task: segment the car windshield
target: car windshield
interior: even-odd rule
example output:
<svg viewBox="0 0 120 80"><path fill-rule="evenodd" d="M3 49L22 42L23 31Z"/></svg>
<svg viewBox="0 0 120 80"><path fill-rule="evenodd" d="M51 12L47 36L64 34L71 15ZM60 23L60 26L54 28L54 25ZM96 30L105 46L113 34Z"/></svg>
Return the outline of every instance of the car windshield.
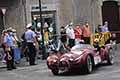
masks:
<svg viewBox="0 0 120 80"><path fill-rule="evenodd" d="M74 46L74 48L73 46L71 50L75 50L79 51L83 49L90 49L94 50L95 49L92 45L84 44L78 44Z"/></svg>

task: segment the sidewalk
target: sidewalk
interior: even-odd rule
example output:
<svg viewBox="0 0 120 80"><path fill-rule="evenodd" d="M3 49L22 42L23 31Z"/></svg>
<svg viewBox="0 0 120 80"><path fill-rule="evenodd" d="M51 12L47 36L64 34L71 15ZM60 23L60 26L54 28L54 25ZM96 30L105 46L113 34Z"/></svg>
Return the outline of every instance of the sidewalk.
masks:
<svg viewBox="0 0 120 80"><path fill-rule="evenodd" d="M0 61L0 69L5 68L6 68L6 64Z"/></svg>
<svg viewBox="0 0 120 80"><path fill-rule="evenodd" d="M17 67L29 67L29 65L30 67L29 62L26 61L26 58L22 58L20 62L20 64L16 64ZM36 62L34 62L38 65L42 65L46 63L46 60L36 59ZM6 64L1 61L0 62L0 69L6 68Z"/></svg>

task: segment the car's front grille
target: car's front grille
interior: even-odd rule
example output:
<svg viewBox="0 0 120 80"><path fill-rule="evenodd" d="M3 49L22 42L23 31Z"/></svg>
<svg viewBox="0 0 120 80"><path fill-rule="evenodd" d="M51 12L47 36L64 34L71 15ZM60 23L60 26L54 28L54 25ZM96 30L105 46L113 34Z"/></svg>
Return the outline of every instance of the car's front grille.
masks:
<svg viewBox="0 0 120 80"><path fill-rule="evenodd" d="M59 63L59 69L62 70L66 70L64 69L68 68L68 63L66 61L62 61L60 62Z"/></svg>

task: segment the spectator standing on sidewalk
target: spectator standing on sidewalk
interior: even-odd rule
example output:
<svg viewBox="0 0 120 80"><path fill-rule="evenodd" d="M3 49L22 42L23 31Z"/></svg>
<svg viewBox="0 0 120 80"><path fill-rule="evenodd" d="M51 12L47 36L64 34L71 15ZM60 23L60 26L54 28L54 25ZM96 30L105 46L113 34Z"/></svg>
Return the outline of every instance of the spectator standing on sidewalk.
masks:
<svg viewBox="0 0 120 80"><path fill-rule="evenodd" d="M101 30L102 26L102 25L99 24L95 30L95 33L99 33L102 32L102 28Z"/></svg>
<svg viewBox="0 0 120 80"><path fill-rule="evenodd" d="M44 37L44 44L47 46L49 42L49 29L48 31L49 24L48 26L47 22L45 22L43 27L44 29L44 33L43 31Z"/></svg>
<svg viewBox="0 0 120 80"><path fill-rule="evenodd" d="M13 43L14 55L14 60L17 65L20 61L21 56L20 58L21 55L20 50L20 48L19 44L20 46L19 42L20 43L18 38L16 34L16 30L14 29L12 29L13 35L12 34L13 38Z"/></svg>
<svg viewBox="0 0 120 80"><path fill-rule="evenodd" d="M67 45L67 38L66 31L63 25L61 28L61 33L60 31L61 37L61 41L66 47Z"/></svg>
<svg viewBox="0 0 120 80"><path fill-rule="evenodd" d="M13 35L12 30L12 28L9 28L7 31L7 33L4 37L4 42L3 40L5 47L6 58L7 64L7 70L17 69L16 68L16 66L14 64L14 55L13 44L13 40L12 33Z"/></svg>
<svg viewBox="0 0 120 80"><path fill-rule="evenodd" d="M35 65L36 49L36 45L37 43L36 36L35 32L31 30L32 26L32 24L30 22L26 27L27 29L25 33L25 37L27 44L28 50L29 50L28 54L29 60L29 65Z"/></svg>
<svg viewBox="0 0 120 80"><path fill-rule="evenodd" d="M109 28L108 30L109 25L107 21L105 21L104 24L101 29L102 29L102 32L109 32Z"/></svg>
<svg viewBox="0 0 120 80"><path fill-rule="evenodd" d="M4 37L7 33L8 35L7 30L3 30L1 37L0 41L1 39L0 43L1 41L2 47L4 50L5 51L4 39Z"/></svg>
<svg viewBox="0 0 120 80"><path fill-rule="evenodd" d="M3 53L2 62L5 63L6 63L5 57L6 57L5 51L4 38L5 35L8 34L6 29L2 31L1 40L0 38L1 42L0 40L1 44L2 49L3 47Z"/></svg>
<svg viewBox="0 0 120 80"><path fill-rule="evenodd" d="M82 29L83 35L83 40L84 40L86 44L90 44L90 28L88 23L84 24L86 25L83 25Z"/></svg>
<svg viewBox="0 0 120 80"><path fill-rule="evenodd" d="M78 44L79 42L82 38L82 30L78 24L74 29L75 35L75 44Z"/></svg>
<svg viewBox="0 0 120 80"><path fill-rule="evenodd" d="M69 44L68 42L70 48L72 48L75 44L75 36L73 27L73 23L72 22L68 25L67 25L66 29L66 33L69 41L68 40Z"/></svg>

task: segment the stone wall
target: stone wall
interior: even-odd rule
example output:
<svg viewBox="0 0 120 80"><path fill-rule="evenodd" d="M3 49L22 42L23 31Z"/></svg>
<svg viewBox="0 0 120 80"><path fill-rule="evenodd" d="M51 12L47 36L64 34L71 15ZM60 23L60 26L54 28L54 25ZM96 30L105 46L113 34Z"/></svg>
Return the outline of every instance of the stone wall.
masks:
<svg viewBox="0 0 120 80"><path fill-rule="evenodd" d="M99 6L99 2L96 0L60 0L60 5L61 3L60 9L61 13L61 17L63 21L62 22L63 25L65 25L70 21L74 21L75 24L83 25L86 21L87 22L89 23L91 27L91 31L93 32L95 28L99 23L100 25L102 21L100 11L101 7Z"/></svg>
<svg viewBox="0 0 120 80"><path fill-rule="evenodd" d="M39 0L26 0L26 13L27 19L27 23L30 23L31 21L31 9L33 5L35 5L39 6ZM56 1L58 0L41 0L41 3L42 5L47 4L56 4Z"/></svg>
<svg viewBox="0 0 120 80"><path fill-rule="evenodd" d="M25 30L25 26L29 23L31 22L31 9L33 5L38 5L39 7L39 0L13 0L15 1L11 3L13 4L7 8L7 11L5 17L5 28L12 27L16 29L20 36ZM46 4L56 4L56 1L58 0L41 0L43 5Z"/></svg>
<svg viewBox="0 0 120 80"><path fill-rule="evenodd" d="M102 22L102 5L103 1L110 1L112 0L60 0L60 4L59 8L60 8L59 10L61 11L59 11L61 15L60 16L61 22L60 20L61 25L65 25L69 23L71 21L72 21L76 24L80 24L81 25L85 23L86 22L88 22L91 28L91 31L94 32L95 28L99 25L97 24L102 24L100 25L104 24ZM113 0L113 1L117 1L119 6L120 3L120 0Z"/></svg>
<svg viewBox="0 0 120 80"><path fill-rule="evenodd" d="M58 26L60 26L61 22L60 17L58 17L62 14L60 14L59 1L61 0L41 0L41 4L42 6L47 5L53 5L53 7L51 7L52 8L54 8L54 10L50 9L50 8L49 6L49 9L45 10L42 11L56 11L56 15L55 13L56 17L56 22L57 28L56 28L58 32L59 28ZM31 17L32 15L31 16L32 9L31 11L32 6L39 6L39 0L26 0L26 13L27 23L30 23L32 19ZM40 9L35 10L38 12L39 10Z"/></svg>
<svg viewBox="0 0 120 80"><path fill-rule="evenodd" d="M41 0L43 5L46 4L56 4L56 16L57 28L59 31L60 26L66 26L70 21L74 21L75 24L79 24L81 25L85 23L86 22L88 22L89 23L91 27L91 31L93 32L95 28L98 24L102 24L102 17L101 10L102 2L105 1L110 1L108 0ZM31 22L31 9L32 5L39 5L39 0L13 0L15 1L11 3L14 5L8 7L5 20L6 23L6 27L13 27L17 29L18 33L20 33L20 34L24 31L25 27L26 24ZM114 1L118 1L120 5L120 0L112 0Z"/></svg>
<svg viewBox="0 0 120 80"><path fill-rule="evenodd" d="M12 5L7 8L7 10L5 18L5 28L12 27L16 29L17 30L17 34L18 32L20 36L21 35L25 29L25 19L24 10L24 6L22 1L25 1L23 0L14 0L13 4L12 2L13 5Z"/></svg>

